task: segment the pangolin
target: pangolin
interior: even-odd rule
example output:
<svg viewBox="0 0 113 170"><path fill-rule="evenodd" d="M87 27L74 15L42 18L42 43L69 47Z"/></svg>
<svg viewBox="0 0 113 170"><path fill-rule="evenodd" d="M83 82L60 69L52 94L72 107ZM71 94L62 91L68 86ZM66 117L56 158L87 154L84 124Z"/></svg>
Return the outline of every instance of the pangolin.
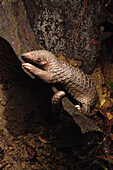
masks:
<svg viewBox="0 0 113 170"><path fill-rule="evenodd" d="M89 113L90 111L90 106L92 106L94 105L97 98L97 91L91 78L80 69L69 64L69 63L59 60L55 55L50 52L46 50L38 50L29 52L23 54L22 57L27 63L23 63L22 66L25 72L26 69L47 83L59 84L61 87L63 91L59 92L57 93L59 94L55 94L53 98L55 100L58 96L59 99L66 94L68 94L74 99L82 104L82 109L81 109L83 113Z"/></svg>

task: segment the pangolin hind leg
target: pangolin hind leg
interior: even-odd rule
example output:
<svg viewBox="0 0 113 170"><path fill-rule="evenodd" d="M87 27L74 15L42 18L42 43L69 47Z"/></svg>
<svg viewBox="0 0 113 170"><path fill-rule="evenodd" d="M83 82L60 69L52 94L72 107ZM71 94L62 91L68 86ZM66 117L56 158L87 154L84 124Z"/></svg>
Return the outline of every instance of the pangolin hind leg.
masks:
<svg viewBox="0 0 113 170"><path fill-rule="evenodd" d="M90 112L90 105L88 105L84 103L82 105L81 112L84 114L88 115Z"/></svg>
<svg viewBox="0 0 113 170"><path fill-rule="evenodd" d="M61 104L61 99L65 96L65 92L63 91L60 91L56 92L53 96L51 100L52 108L53 111L58 111L56 110L60 111L58 110L62 111L63 109L62 102Z"/></svg>

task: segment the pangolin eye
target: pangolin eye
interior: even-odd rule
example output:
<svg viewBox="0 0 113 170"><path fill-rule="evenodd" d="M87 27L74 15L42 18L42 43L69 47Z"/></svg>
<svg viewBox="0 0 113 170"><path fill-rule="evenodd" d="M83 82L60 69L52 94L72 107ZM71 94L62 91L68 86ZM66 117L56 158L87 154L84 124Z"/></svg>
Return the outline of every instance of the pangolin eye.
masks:
<svg viewBox="0 0 113 170"><path fill-rule="evenodd" d="M38 57L37 60L40 61L41 61L41 57Z"/></svg>

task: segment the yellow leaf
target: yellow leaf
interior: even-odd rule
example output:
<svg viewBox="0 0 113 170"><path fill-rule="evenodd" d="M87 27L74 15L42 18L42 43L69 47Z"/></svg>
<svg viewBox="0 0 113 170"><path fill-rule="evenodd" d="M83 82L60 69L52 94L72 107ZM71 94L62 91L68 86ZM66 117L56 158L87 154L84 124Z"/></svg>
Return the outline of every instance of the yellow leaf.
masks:
<svg viewBox="0 0 113 170"><path fill-rule="evenodd" d="M101 102L100 108L105 104L106 100L107 99L102 99Z"/></svg>

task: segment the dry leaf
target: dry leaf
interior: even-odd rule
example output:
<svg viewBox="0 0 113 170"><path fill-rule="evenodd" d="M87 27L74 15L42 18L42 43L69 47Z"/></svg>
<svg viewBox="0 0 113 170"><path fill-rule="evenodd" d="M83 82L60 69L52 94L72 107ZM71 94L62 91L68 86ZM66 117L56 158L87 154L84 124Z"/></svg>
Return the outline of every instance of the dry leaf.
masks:
<svg viewBox="0 0 113 170"><path fill-rule="evenodd" d="M113 118L113 113L108 111L107 113L106 111L106 115L108 119L108 120L112 120Z"/></svg>
<svg viewBox="0 0 113 170"><path fill-rule="evenodd" d="M111 139L112 141L113 139L113 134L111 132L109 136Z"/></svg>

